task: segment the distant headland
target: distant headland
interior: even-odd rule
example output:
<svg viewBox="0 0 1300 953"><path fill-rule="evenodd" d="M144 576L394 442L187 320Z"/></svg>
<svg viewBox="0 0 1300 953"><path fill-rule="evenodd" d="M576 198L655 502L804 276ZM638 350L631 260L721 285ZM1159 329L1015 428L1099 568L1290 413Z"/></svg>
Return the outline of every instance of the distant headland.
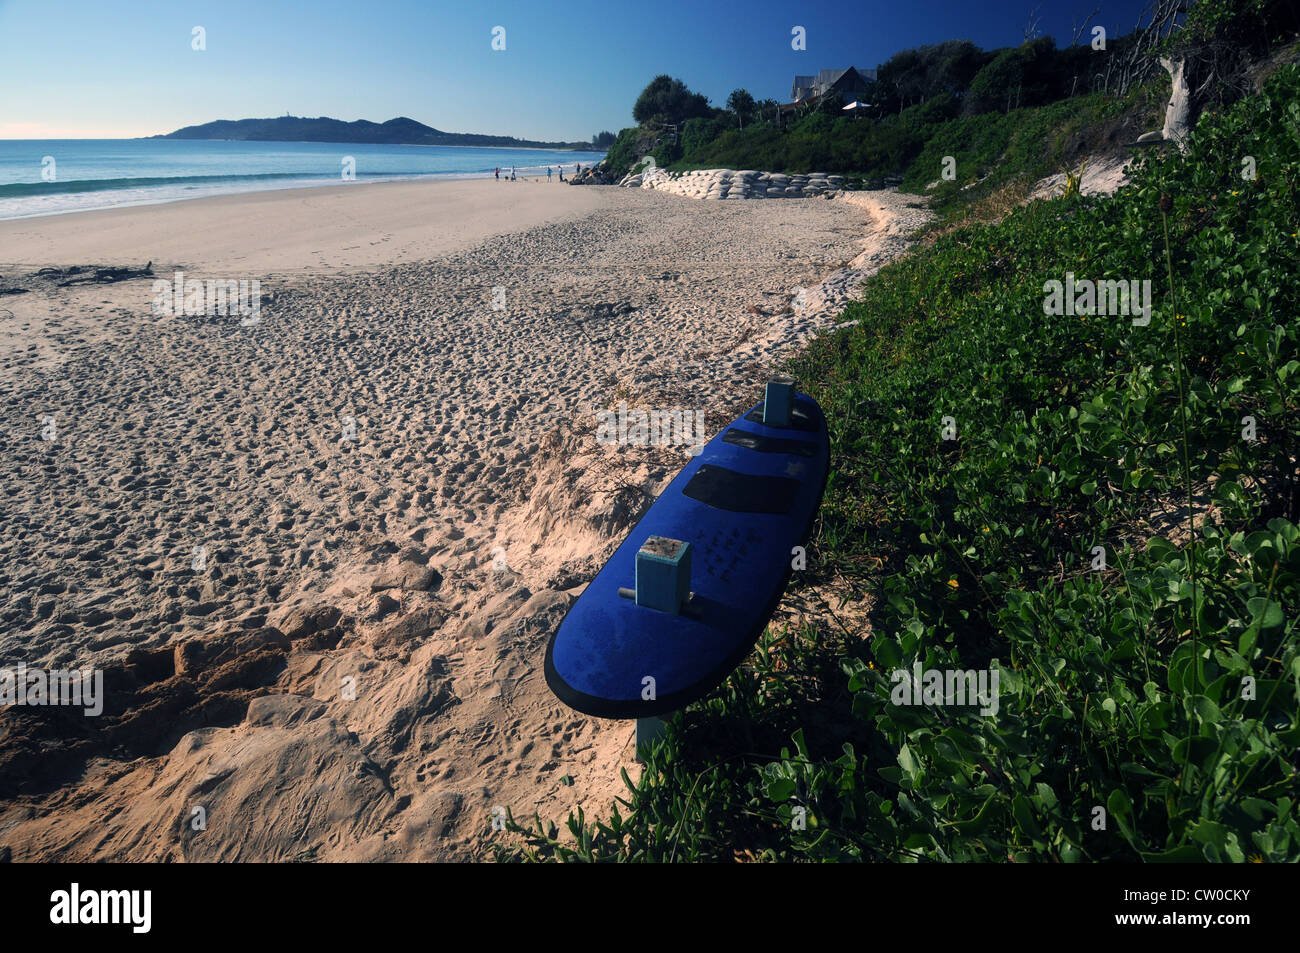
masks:
<svg viewBox="0 0 1300 953"><path fill-rule="evenodd" d="M444 132L405 117L399 117L380 123L363 120L349 122L325 117L311 118L285 116L276 118L229 120L219 120L145 138L166 139L395 144L443 146L468 146L561 149L592 149L592 142L551 142L520 139L514 137Z"/></svg>

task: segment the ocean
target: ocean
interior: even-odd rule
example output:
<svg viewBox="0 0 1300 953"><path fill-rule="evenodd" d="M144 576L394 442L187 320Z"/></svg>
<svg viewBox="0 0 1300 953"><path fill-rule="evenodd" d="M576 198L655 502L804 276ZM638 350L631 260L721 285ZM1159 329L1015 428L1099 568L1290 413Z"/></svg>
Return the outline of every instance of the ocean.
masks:
<svg viewBox="0 0 1300 953"><path fill-rule="evenodd" d="M231 193L338 184L350 173L353 180L364 182L492 176L493 169L515 167L518 175L545 175L547 166L572 174L576 163L586 167L602 159L604 152L370 144L129 139L125 140L0 140L0 220L174 201Z"/></svg>

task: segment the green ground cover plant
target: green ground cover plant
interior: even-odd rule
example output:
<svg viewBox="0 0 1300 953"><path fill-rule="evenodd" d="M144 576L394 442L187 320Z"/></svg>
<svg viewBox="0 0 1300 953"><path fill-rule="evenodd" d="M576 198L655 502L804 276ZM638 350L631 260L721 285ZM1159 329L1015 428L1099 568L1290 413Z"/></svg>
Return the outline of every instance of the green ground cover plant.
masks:
<svg viewBox="0 0 1300 953"><path fill-rule="evenodd" d="M1300 857L1300 757L1300 482L1300 387L1300 66L1278 69L1261 92L1201 118L1185 152L1146 152L1115 196L1034 201L996 224L960 228L884 269L844 315L858 325L821 337L790 369L827 412L833 470L797 594L826 604L815 625L769 628L748 660L716 694L676 715L626 796L608 817L570 816L566 831L525 818L510 820L519 845L499 852L511 860L1293 861ZM1083 278L1152 281L1150 324L1124 316L1044 314L1045 282ZM969 706L895 704L896 672L923 669L999 672L997 714ZM871 596L870 624L843 619L837 591Z"/></svg>

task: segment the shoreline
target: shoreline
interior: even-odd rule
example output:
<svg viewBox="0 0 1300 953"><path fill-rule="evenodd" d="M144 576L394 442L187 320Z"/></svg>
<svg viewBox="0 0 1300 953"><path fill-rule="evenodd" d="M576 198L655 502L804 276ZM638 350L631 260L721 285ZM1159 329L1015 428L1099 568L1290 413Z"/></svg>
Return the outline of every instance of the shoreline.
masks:
<svg viewBox="0 0 1300 953"><path fill-rule="evenodd" d="M455 222L463 207L369 210L402 239L380 244L379 263L316 271L297 231L307 221L316 246L345 211L353 219L329 238L339 249L367 240L368 210L339 201L213 200L188 250L191 267L231 265L230 210L270 203L259 248L238 248L267 291L261 325L149 313L149 279L69 287L0 268L1 283L28 282L26 293L0 298L4 391L32 416L10 424L2 458L21 528L5 545L6 634L0 637L0 663L103 667L108 697L104 718L79 750L37 717L0 745L0 775L29 779L0 802L0 824L17 860L284 860L310 849L318 860L465 859L491 848L487 822L494 807L561 820L576 805L602 812L622 789L619 767L629 767L631 725L581 717L551 696L540 673L545 638L568 604L684 460L682 447L598 446L595 415L609 405L699 409L713 431L753 399L770 369L811 334L830 326L856 280L892 253L904 198L878 193L865 208L839 201L709 203L614 188L547 190L499 183L466 191L476 221ZM116 248L114 259L182 246L195 222L161 212L181 204L118 211L113 236L39 229L57 264L108 262L74 254ZM200 801L210 820L202 835L173 822ZM43 414L56 417L58 442L37 440ZM265 818L253 833L238 819Z"/></svg>
<svg viewBox="0 0 1300 953"><path fill-rule="evenodd" d="M388 185L406 182L431 182L457 181L490 178L491 173L432 173L423 175L395 174L391 177L354 180L351 184L343 185L337 177L325 177L295 176L287 177L284 185L268 185L258 188L249 187L222 191L213 186L213 191L193 196L170 194L164 197L129 199L100 207L69 208L0 217L0 223L67 215L114 211L122 209L258 194L266 192L303 191L334 187L347 188L371 185ZM127 194L131 189L119 188L70 193L50 193L57 196L70 194L110 195L115 191ZM155 185L140 188L152 188L161 193L167 186ZM203 186L192 186L196 191Z"/></svg>
<svg viewBox="0 0 1300 953"><path fill-rule="evenodd" d="M185 262L200 267L281 274L319 269L378 267L395 262L420 260L521 228L588 213L597 205L582 188L566 189L566 194L542 195L535 192L538 182L462 179L445 181L362 182L224 194L186 200L0 221L0 268L64 266L90 262ZM436 217L447 231L433 235L430 227ZM487 192L515 188L517 193Z"/></svg>
<svg viewBox="0 0 1300 953"><path fill-rule="evenodd" d="M339 167L285 168L274 154L264 157L261 167L237 173L227 168L201 167L164 161L162 156L131 174L115 167L112 175L93 175L102 160L94 155L64 160L82 163L83 177L65 175L56 180L8 181L14 163L4 150L6 143L27 143L38 155L43 151L60 152L59 146L94 144L139 143L148 139L120 140L0 140L0 222L191 201L264 192L414 182L446 182L493 179L493 167L478 167L477 160L465 162L462 150L495 151L507 171L512 161L521 179L543 177L548 165L559 170L572 163L590 167L607 153L585 150L507 149L501 147L408 145L431 150L429 161L444 168L403 168L405 161L383 170L383 164L397 155L388 144L250 141L254 145L293 147L340 147L338 159L350 146L369 168L354 178L345 178ZM182 144L247 144L247 140L163 140ZM316 152L299 157L308 166L322 157ZM236 153L231 159L247 158Z"/></svg>

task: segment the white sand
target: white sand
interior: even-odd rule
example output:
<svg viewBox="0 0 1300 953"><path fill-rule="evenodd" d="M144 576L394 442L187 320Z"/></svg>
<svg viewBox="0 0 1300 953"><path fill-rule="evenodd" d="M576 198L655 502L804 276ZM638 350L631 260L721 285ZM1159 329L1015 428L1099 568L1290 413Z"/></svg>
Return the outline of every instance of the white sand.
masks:
<svg viewBox="0 0 1300 953"><path fill-rule="evenodd" d="M0 297L0 385L6 409L0 467L9 496L0 562L0 665L107 666L118 704L92 730L86 770L0 803L0 833L16 859L441 859L483 855L492 843L491 808L561 820L573 806L604 815L630 761L631 724L580 717L552 697L541 675L544 643L569 602L687 457L678 447L598 447L595 412L623 399L635 408L707 410L710 434L757 397L772 364L833 318L858 281L903 247L902 226L920 222L903 197L881 192L854 199L708 203L636 190L490 181L369 185L280 192L0 223L0 285L29 291ZM261 280L261 323L242 328L237 317L158 316L149 279L60 289L36 268L146 263L159 275ZM0 712L0 768L36 765L5 733ZM46 415L55 417L57 440L40 440ZM207 547L206 566L194 569L195 546ZM206 830L190 824L196 806L206 813ZM222 698L245 716L223 719ZM504 309L493 310L493 288L504 289Z"/></svg>
<svg viewBox="0 0 1300 953"><path fill-rule="evenodd" d="M585 214L602 205L598 190L535 181L464 180L440 182L357 183L328 187L265 191L182 202L0 222L0 262L43 267L53 263L109 262L123 259L184 262L197 269L265 275L356 269L425 259L481 242L489 237Z"/></svg>
<svg viewBox="0 0 1300 953"><path fill-rule="evenodd" d="M1072 171L1077 172L1082 165L1083 173L1080 179L1080 193L1084 195L1111 195L1129 181L1125 169L1135 158L1127 154L1114 155L1094 155L1075 163ZM1062 195L1067 184L1065 172L1059 172L1039 180L1029 196L1030 200L1058 198Z"/></svg>

